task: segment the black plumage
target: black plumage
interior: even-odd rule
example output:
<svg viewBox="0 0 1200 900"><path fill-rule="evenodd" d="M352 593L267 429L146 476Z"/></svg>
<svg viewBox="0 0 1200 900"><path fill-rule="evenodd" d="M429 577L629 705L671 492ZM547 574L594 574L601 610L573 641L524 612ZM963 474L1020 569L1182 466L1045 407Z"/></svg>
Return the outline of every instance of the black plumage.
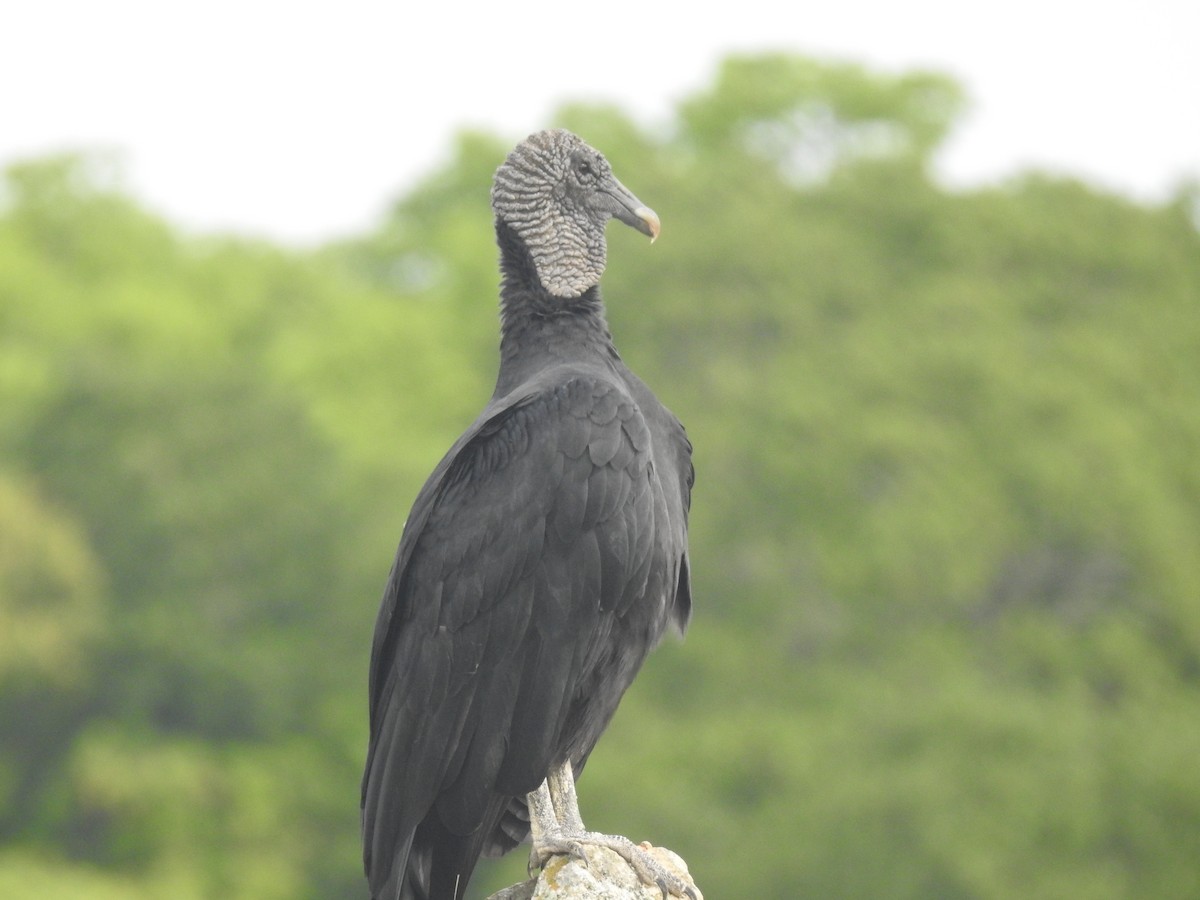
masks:
<svg viewBox="0 0 1200 900"><path fill-rule="evenodd" d="M492 197L501 270L501 361L495 392L480 416L449 450L423 487L408 518L376 623L370 674L370 741L362 789L364 860L373 899L458 900L480 855L504 853L527 835L534 814L535 857L589 842L574 806L573 782L650 650L672 623L682 632L690 616L686 523L692 482L691 447L679 422L624 364L613 346L597 284L605 265L605 223L614 217L656 238L659 219L615 179L605 158L568 131L554 130L532 135L516 148L497 172ZM640 872L673 893L685 893L682 886L634 859ZM556 816L538 819L543 806Z"/></svg>

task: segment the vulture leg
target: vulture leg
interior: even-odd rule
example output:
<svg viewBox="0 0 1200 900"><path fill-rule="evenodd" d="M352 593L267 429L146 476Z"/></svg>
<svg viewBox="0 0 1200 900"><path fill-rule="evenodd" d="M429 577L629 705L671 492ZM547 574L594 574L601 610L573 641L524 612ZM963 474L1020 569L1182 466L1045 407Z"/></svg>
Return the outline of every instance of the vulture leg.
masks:
<svg viewBox="0 0 1200 900"><path fill-rule="evenodd" d="M546 780L527 797L532 835L530 868L542 868L554 855L566 855L587 865L586 846L608 847L629 863L643 883L657 885L664 897L685 897L691 900L703 900L698 890L668 870L643 848L624 836L585 831L580 814L571 764L567 761L552 770Z"/></svg>

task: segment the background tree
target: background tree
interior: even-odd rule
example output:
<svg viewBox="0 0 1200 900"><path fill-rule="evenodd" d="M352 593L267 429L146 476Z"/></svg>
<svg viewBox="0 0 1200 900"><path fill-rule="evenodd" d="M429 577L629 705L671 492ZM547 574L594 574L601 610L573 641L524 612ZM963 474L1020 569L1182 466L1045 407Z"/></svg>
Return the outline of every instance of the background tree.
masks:
<svg viewBox="0 0 1200 900"><path fill-rule="evenodd" d="M594 142L663 218L665 234L650 253L614 231L604 290L624 355L686 422L698 450L693 549L697 616L686 643L661 647L627 698L580 784L593 826L653 839L681 852L709 896L1191 897L1200 892L1200 719L1200 467L1200 246L1191 194L1150 206L1035 172L988 190L950 193L930 178L930 162L964 103L956 84L930 72L889 75L791 56L730 57L710 88L682 102L672 127L647 130L613 107L567 106L556 119ZM56 898L360 897L356 793L365 743L365 675L373 613L404 517L421 481L490 393L495 364L497 274L486 198L492 171L519 135L464 134L447 162L400 199L378 232L306 253L233 238L187 236L133 202L104 158L38 160L8 171L0 222L0 895ZM479 894L521 877L519 858L478 879Z"/></svg>

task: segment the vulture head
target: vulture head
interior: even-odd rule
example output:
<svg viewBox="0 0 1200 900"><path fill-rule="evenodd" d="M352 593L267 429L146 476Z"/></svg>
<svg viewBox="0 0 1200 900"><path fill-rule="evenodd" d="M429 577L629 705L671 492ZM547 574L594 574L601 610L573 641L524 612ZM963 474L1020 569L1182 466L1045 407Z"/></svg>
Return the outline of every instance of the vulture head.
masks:
<svg viewBox="0 0 1200 900"><path fill-rule="evenodd" d="M495 173L491 197L494 214L520 237L532 257L541 285L552 295L564 298L578 297L598 283L606 262L605 224L613 217L655 239L660 231L659 218L616 179L605 157L568 130L554 129L534 133L519 144Z"/></svg>

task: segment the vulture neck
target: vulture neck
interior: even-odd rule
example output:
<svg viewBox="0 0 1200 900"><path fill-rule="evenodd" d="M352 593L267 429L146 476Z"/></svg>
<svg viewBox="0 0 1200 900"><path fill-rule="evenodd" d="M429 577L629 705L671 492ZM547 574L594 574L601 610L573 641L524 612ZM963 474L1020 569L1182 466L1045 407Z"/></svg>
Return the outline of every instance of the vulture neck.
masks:
<svg viewBox="0 0 1200 900"><path fill-rule="evenodd" d="M500 369L495 393L497 397L505 395L546 368L561 364L596 365L611 369L620 362L608 327L598 285L594 286L575 299L552 296L541 284L532 259L523 241L503 222L497 220L496 231L501 253L501 322Z"/></svg>

